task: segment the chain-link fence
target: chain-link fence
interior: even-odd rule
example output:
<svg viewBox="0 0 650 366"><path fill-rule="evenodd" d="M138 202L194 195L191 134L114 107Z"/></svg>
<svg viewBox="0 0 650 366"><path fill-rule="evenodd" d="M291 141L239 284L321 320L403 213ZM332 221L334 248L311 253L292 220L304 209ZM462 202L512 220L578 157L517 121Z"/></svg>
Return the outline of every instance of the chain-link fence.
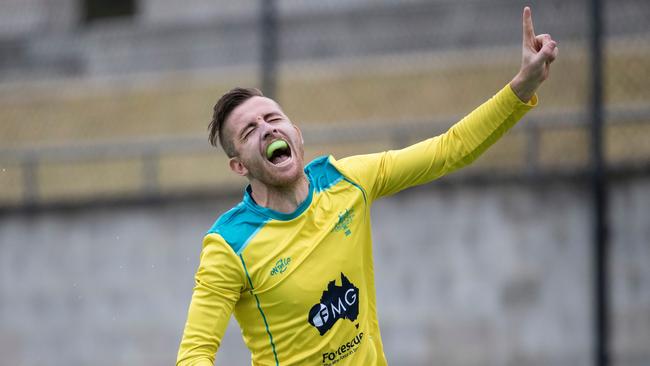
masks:
<svg viewBox="0 0 650 366"><path fill-rule="evenodd" d="M339 157L402 147L441 132L507 84L519 69L522 7L531 4L536 33L550 33L559 42L560 54L539 94L540 105L472 166L443 179L441 183L517 182L532 187L538 184L567 184L588 189L591 117L589 106L592 82L589 2L550 0L524 3L515 0L339 1L316 2L293 0L268 1L74 0L10 0L0 3L0 210L7 217L56 209L133 203L137 205L218 197L240 191L243 181L230 174L224 155L208 147L206 129L215 99L234 86L258 86L280 102L288 116L304 130L307 160L326 153ZM620 202L643 202L650 186L650 3L644 0L623 0L604 3L604 151L609 177L622 186L633 185ZM650 363L649 242L647 210L639 209L635 217L642 225L630 228L613 217L614 231L639 233L613 243L612 348L616 365L642 365ZM14 348L16 364L32 365L18 349L32 336L2 325L0 332L0 350ZM505 348L488 364L567 364L553 357L517 358L517 350ZM436 364L440 358L458 365L482 364L471 357L452 357L453 350L411 359L412 364ZM81 359L70 356L60 364L81 364ZM574 346L589 360L590 351L582 344ZM408 350L388 358L397 365ZM147 359L133 349L130 361ZM478 341L475 337L459 336L459 341ZM585 365L583 356L573 359ZM9 296L7 284L2 297Z"/></svg>
<svg viewBox="0 0 650 366"><path fill-rule="evenodd" d="M12 206L148 196L211 190L216 181L227 189L233 182L218 168L205 175L204 165L215 155L201 143L214 98L234 85L264 85L260 72L271 56L273 91L290 116L305 129L310 156L325 153L340 155L398 147L443 130L509 81L519 67L520 3L516 1L482 2L337 2L317 5L296 1L278 1L273 52L263 51L269 32L262 28L264 12L256 1L216 6L199 1L186 7L163 1L123 1L104 8L92 1L58 1L6 2L3 13L2 70L3 117L2 149L4 189L0 197L3 206ZM537 33L550 32L560 41L562 56L540 93L542 106L467 172L489 171L510 174L584 173L588 160L588 104L590 81L587 3L553 1L533 4ZM648 95L647 5L641 1L627 1L606 6L605 80L607 124L605 135L607 160L612 170L644 170L650 154L644 139L647 135ZM73 172L78 177L73 183L65 180ZM85 153L90 145L95 153Z"/></svg>
<svg viewBox="0 0 650 366"><path fill-rule="evenodd" d="M3 47L3 140L4 180L10 188L2 192L2 203L14 205L123 195L203 189L213 184L215 176L206 179L201 168L208 150L194 141L175 141L174 135L202 136L211 103L220 92L235 84L258 85L259 65L269 57L261 48L260 12L256 3L213 7L202 3L181 11L168 2L119 2L105 9L91 1L78 3L33 1L6 4ZM444 129L510 80L519 65L519 3L511 0L492 3L414 2L388 2L380 4L349 2L315 6L301 2L278 2L277 90L271 90L316 144L313 154L329 151L344 154L399 146ZM531 121L510 135L475 166L512 172L574 171L587 166L587 101L589 94L589 54L586 4L559 1L534 4L537 32L551 32L562 44L562 55L552 77L540 92L544 108L531 116ZM629 1L606 8L607 157L612 167L642 167L649 157L645 142L647 106L646 4ZM77 168L89 157L74 145L98 144L97 151L133 139L137 140L120 157L101 159L81 169L77 188L56 173ZM166 171L178 169L174 145L197 146L185 155L190 175L181 180ZM107 175L100 177L91 167L115 161L123 163L116 169L99 169ZM388 130L379 138L369 131ZM52 144L63 151L52 153ZM107 188L118 179L124 183ZM331 137L323 139L322 128ZM140 141L154 137L154 143ZM108 172L122 171L112 177Z"/></svg>

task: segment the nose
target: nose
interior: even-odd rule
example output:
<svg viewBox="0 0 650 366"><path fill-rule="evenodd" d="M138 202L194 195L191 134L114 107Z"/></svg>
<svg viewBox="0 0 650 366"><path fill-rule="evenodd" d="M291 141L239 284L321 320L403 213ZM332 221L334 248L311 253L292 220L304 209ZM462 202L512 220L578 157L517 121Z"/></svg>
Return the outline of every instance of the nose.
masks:
<svg viewBox="0 0 650 366"><path fill-rule="evenodd" d="M275 127L271 126L267 126L269 127L265 129L263 136L264 139L266 139L278 134L278 130Z"/></svg>
<svg viewBox="0 0 650 366"><path fill-rule="evenodd" d="M276 126L273 125L268 123L263 120L262 120L259 126L263 128L262 139L266 139L273 136L278 134L278 130L277 130Z"/></svg>

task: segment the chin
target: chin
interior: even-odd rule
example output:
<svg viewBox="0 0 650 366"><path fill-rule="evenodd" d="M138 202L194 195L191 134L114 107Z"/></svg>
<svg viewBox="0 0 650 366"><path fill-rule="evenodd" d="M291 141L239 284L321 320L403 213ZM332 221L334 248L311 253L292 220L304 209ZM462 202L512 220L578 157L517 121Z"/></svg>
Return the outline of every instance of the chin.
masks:
<svg viewBox="0 0 650 366"><path fill-rule="evenodd" d="M292 186L302 178L304 173L297 165L289 171L283 172L279 174L273 174L268 177L269 178L267 182L264 182L269 185L277 187L288 187Z"/></svg>

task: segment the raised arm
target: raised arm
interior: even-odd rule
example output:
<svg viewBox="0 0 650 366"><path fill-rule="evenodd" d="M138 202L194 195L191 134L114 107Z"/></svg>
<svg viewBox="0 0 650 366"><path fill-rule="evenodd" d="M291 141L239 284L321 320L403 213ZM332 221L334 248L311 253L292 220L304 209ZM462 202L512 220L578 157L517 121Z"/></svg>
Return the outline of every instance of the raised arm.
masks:
<svg viewBox="0 0 650 366"><path fill-rule="evenodd" d="M522 61L520 70L508 85L453 126L445 133L400 150L350 157L334 163L340 171L366 190L371 198L389 195L411 186L423 184L469 164L475 160L513 126L528 111L537 104L536 91L543 81L548 77L550 63L554 61L558 53L557 43L547 34L535 36L532 21L530 8L526 7L523 12L523 30Z"/></svg>

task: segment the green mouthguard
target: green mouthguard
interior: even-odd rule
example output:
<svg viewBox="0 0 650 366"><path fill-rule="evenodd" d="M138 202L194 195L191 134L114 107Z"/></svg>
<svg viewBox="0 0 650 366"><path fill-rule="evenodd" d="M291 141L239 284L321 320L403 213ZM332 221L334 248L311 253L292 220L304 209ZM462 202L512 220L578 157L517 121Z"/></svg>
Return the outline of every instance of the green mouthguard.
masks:
<svg viewBox="0 0 650 366"><path fill-rule="evenodd" d="M275 151L279 149L284 149L288 148L288 143L282 140L276 140L267 147L266 156L270 159Z"/></svg>

